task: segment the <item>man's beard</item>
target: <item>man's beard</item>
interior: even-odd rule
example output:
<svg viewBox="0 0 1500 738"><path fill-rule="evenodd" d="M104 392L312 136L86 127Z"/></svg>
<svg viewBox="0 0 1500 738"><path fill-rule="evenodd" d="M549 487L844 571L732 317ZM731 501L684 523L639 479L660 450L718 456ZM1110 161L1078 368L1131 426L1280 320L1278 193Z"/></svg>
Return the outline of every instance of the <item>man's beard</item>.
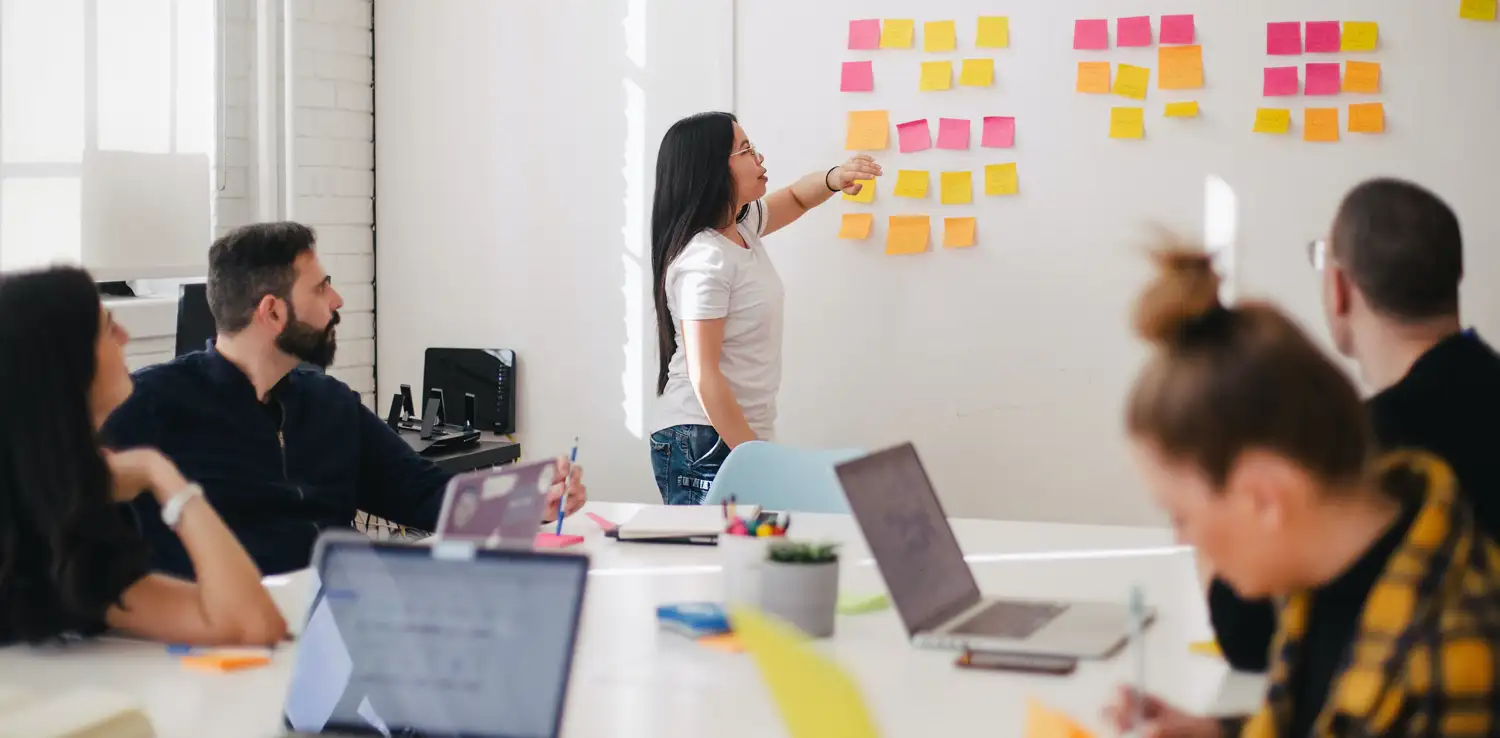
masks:
<svg viewBox="0 0 1500 738"><path fill-rule="evenodd" d="M282 351L303 361L325 369L332 364L336 350L335 327L340 321L339 313L335 310L327 326L321 330L310 324L300 321L288 301L288 323L276 338L276 346Z"/></svg>

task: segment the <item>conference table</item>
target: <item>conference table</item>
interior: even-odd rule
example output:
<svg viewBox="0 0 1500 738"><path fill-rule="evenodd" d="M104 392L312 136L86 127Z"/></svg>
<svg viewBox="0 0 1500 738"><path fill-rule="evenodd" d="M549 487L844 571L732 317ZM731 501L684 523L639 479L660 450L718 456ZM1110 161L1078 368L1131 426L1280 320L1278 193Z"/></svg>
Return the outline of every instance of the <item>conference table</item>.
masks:
<svg viewBox="0 0 1500 738"><path fill-rule="evenodd" d="M709 650L680 635L658 630L654 609L662 603L717 600L722 587L717 548L621 542L610 540L590 517L579 513L565 520L565 532L587 538L578 548L591 554L591 572L563 731L569 737L779 736L788 734L751 656ZM1259 677L1231 672L1220 659L1195 652L1189 645L1210 635L1192 551L1175 545L1167 529L956 519L951 523L982 590L991 595L1125 601L1133 585L1141 584L1159 615L1144 636L1147 688L1183 708L1210 714L1243 713L1258 705L1264 684ZM1100 713L1117 689L1134 678L1136 660L1130 649L1106 661L1084 661L1071 676L1052 676L956 668L953 653L912 648L893 608L837 618L835 635L812 644L844 667L857 682L883 736L1021 735L1029 699L1067 712L1100 735L1107 735ZM131 696L148 712L161 738L264 738L277 735L296 645L293 641L275 649L268 667L221 674L187 671L159 644L104 637L88 643L0 649L0 683L43 692L95 687ZM840 593L861 595L885 592L860 531L848 515L796 514L791 531L794 538L841 542ZM303 617L310 579L303 573L267 578L266 584L291 621ZM591 502L584 509L614 522L628 520L641 505Z"/></svg>

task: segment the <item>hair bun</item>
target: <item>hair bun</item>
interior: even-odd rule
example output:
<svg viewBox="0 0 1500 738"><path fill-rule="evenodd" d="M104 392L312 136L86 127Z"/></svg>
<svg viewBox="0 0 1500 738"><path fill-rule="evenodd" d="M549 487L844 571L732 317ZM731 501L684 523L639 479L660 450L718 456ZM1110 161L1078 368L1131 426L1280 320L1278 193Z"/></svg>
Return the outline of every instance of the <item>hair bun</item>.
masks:
<svg viewBox="0 0 1500 738"><path fill-rule="evenodd" d="M1158 269L1157 277L1138 299L1133 319L1135 330L1142 338L1164 348L1178 343L1191 323L1222 307L1218 298L1220 281L1213 268L1211 256L1199 249L1186 246L1174 237L1168 237L1167 244L1153 250L1152 258Z"/></svg>

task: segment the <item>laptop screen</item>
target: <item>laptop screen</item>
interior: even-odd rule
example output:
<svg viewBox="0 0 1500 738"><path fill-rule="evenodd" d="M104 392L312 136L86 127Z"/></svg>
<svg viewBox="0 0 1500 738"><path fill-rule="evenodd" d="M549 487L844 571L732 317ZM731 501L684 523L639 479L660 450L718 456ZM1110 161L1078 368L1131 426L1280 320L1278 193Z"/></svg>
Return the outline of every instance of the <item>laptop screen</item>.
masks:
<svg viewBox="0 0 1500 738"><path fill-rule="evenodd" d="M980 601L980 592L913 445L905 444L839 465L836 470L853 513L873 553L891 597L910 634L933 629Z"/></svg>
<svg viewBox="0 0 1500 738"><path fill-rule="evenodd" d="M286 726L303 733L346 733L392 736L450 736L468 738L554 738L559 732L588 568L587 557L483 549L470 556L443 556L440 549L341 542L325 546L318 571L321 583L299 641L285 712Z"/></svg>

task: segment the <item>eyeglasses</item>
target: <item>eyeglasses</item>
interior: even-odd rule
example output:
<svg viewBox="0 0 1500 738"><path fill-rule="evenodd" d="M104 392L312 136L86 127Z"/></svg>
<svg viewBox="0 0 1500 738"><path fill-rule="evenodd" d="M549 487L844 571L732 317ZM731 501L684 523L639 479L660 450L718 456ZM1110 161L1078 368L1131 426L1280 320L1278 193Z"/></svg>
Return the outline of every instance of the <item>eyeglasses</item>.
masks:
<svg viewBox="0 0 1500 738"><path fill-rule="evenodd" d="M753 158L760 159L761 155L756 148L754 144L750 142L746 142L746 144L740 149L732 154L731 157L748 154Z"/></svg>
<svg viewBox="0 0 1500 738"><path fill-rule="evenodd" d="M1328 259L1327 252L1327 240L1319 239L1308 243L1306 248L1309 262L1313 268L1319 271L1323 270Z"/></svg>

